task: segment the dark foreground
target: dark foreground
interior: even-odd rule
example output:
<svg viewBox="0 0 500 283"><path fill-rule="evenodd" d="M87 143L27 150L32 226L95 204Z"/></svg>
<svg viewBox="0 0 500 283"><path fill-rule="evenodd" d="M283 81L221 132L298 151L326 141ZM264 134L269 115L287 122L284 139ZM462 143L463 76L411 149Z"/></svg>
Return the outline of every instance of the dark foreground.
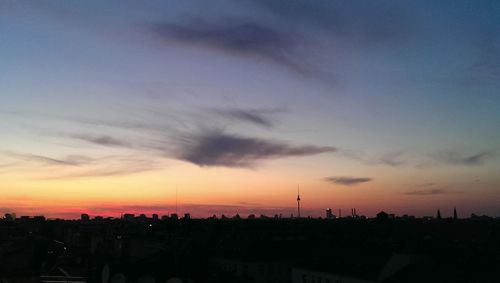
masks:
<svg viewBox="0 0 500 283"><path fill-rule="evenodd" d="M0 282L91 282L114 283L137 282L143 283L164 282L270 282L317 283L374 282L500 282L500 219L483 218L467 219L346 219L321 220L317 219L154 219L136 217L128 220L102 219L72 221L26 218L9 221L0 220Z"/></svg>

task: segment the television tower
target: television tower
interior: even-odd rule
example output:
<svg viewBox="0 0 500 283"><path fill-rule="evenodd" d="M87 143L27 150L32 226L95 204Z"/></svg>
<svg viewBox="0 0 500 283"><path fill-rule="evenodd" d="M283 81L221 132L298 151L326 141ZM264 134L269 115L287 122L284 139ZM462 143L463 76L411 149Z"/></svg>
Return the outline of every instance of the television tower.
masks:
<svg viewBox="0 0 500 283"><path fill-rule="evenodd" d="M298 217L299 219L300 217L300 199L301 201L300 197L299 186L297 188L297 203L298 215L297 213Z"/></svg>

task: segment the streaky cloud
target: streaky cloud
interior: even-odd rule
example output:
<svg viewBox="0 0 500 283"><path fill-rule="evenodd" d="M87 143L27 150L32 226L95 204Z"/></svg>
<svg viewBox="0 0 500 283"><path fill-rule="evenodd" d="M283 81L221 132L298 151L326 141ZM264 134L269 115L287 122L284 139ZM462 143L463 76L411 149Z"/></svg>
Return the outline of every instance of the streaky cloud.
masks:
<svg viewBox="0 0 500 283"><path fill-rule="evenodd" d="M41 163L46 165L55 166L77 166L91 162L91 159L84 156L78 155L69 155L63 158L59 158L59 159L42 155L32 154L18 153L8 152L3 154L5 154L15 159L30 162L34 162Z"/></svg>
<svg viewBox="0 0 500 283"><path fill-rule="evenodd" d="M210 22L199 20L195 20L182 24L167 22L161 22L152 26L152 30L168 42L174 42L209 49L234 56L254 59L276 64L300 74L308 76L318 76L323 77L323 74L299 58L295 51L297 40L286 32L271 28L269 26L245 19L233 19L229 21Z"/></svg>
<svg viewBox="0 0 500 283"><path fill-rule="evenodd" d="M63 170L55 172L46 172L43 176L37 179L50 180L55 180L72 179L92 177L122 176L135 174L158 169L156 161L137 157L121 156L108 156L94 159L92 163L85 166L70 168L67 170Z"/></svg>
<svg viewBox="0 0 500 283"><path fill-rule="evenodd" d="M339 156L353 160L365 163L367 165L376 165L374 166L383 165L398 168L408 165L408 160L402 156L406 153L402 151L394 152L389 152L378 155L371 155L367 154L363 151L359 150L345 149L341 149L339 152Z"/></svg>
<svg viewBox="0 0 500 283"><path fill-rule="evenodd" d="M403 193L403 194L408 195L421 196L432 195L443 194L447 193L447 191L440 189L430 189L428 190L416 190Z"/></svg>
<svg viewBox="0 0 500 283"><path fill-rule="evenodd" d="M401 151L393 153L388 153L380 157L377 161L377 163L393 167L401 167L407 164L406 163L405 161L402 157L404 153Z"/></svg>
<svg viewBox="0 0 500 283"><path fill-rule="evenodd" d="M364 177L355 177L341 176L339 177L326 177L325 180L326 181L330 183L342 185L350 186L359 184L369 182L373 180L372 178Z"/></svg>
<svg viewBox="0 0 500 283"><path fill-rule="evenodd" d="M79 134L77 135L73 135L73 137L87 142L103 146L122 147L130 147L132 146L128 143L124 141L110 136L104 135L87 135Z"/></svg>
<svg viewBox="0 0 500 283"><path fill-rule="evenodd" d="M443 152L439 153L433 155L434 160L441 163L445 163L453 165L476 166L483 165L487 160L492 158L496 154L492 153L494 152L484 151L474 154L466 154L458 152L452 151L447 152Z"/></svg>
<svg viewBox="0 0 500 283"><path fill-rule="evenodd" d="M237 120L254 124L260 126L268 128L274 127L274 121L270 118L268 114L273 112L272 110L246 109L226 109L224 110L216 110L217 113L222 116L228 118L232 120Z"/></svg>
<svg viewBox="0 0 500 283"><path fill-rule="evenodd" d="M423 183L415 185L415 187L430 187L435 185L437 183L431 182L427 183Z"/></svg>
<svg viewBox="0 0 500 283"><path fill-rule="evenodd" d="M256 138L251 138L230 134L226 134L221 131L205 131L201 133L185 137L180 145L178 158L202 166L246 167L254 167L258 161L266 159L272 159L296 156L304 156L337 151L335 147L310 145L300 146L293 146L286 143Z"/></svg>
<svg viewBox="0 0 500 283"><path fill-rule="evenodd" d="M157 162L154 160L141 157L117 155L113 155L97 157L92 157L80 155L68 155L62 158L57 159L51 157L33 154L6 152L1 153L5 155L16 161L16 162L5 164L5 168L11 168L24 170L24 165L35 165L39 167L38 174L34 179L41 180L51 180L68 179L92 177L99 177L129 175L158 169ZM59 170L54 170L55 167Z"/></svg>
<svg viewBox="0 0 500 283"><path fill-rule="evenodd" d="M43 179L74 179L79 178L98 177L119 176L130 175L150 171L157 168L152 164L126 164L123 166L113 166L105 167L94 169L89 169L50 177Z"/></svg>

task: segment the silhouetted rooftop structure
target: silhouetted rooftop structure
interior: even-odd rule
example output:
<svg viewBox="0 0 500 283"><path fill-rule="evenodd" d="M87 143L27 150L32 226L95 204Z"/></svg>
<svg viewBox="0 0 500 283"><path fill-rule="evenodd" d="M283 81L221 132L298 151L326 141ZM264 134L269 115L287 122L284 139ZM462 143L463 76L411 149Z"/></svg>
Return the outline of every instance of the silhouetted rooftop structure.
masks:
<svg viewBox="0 0 500 283"><path fill-rule="evenodd" d="M379 220L387 220L389 218L389 214L388 214L384 211L380 211L382 212L377 213L376 218Z"/></svg>

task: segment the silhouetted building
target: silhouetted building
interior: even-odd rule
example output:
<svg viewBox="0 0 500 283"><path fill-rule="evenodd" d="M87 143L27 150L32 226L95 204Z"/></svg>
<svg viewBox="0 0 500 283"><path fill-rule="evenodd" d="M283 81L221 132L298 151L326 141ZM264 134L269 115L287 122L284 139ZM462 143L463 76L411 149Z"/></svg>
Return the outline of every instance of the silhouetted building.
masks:
<svg viewBox="0 0 500 283"><path fill-rule="evenodd" d="M334 219L335 217L332 212L332 210L333 209L330 208L326 209L326 219Z"/></svg>
<svg viewBox="0 0 500 283"><path fill-rule="evenodd" d="M44 216L34 216L33 218L35 222L44 222L46 220Z"/></svg>
<svg viewBox="0 0 500 283"><path fill-rule="evenodd" d="M454 220L457 220L458 218L457 212L456 208L454 208L453 217Z"/></svg>
<svg viewBox="0 0 500 283"><path fill-rule="evenodd" d="M129 221L130 221L134 220L135 216L136 215L132 214L127 213L123 215L123 219Z"/></svg>
<svg viewBox="0 0 500 283"><path fill-rule="evenodd" d="M85 214L81 214L81 220L84 221L89 221L90 219L89 215L84 213Z"/></svg>
<svg viewBox="0 0 500 283"><path fill-rule="evenodd" d="M441 214L439 208L437 211L437 219L441 219Z"/></svg>
<svg viewBox="0 0 500 283"><path fill-rule="evenodd" d="M471 220L492 220L493 218L489 216L486 215L482 215L480 216L473 213L472 213L470 217Z"/></svg>
<svg viewBox="0 0 500 283"><path fill-rule="evenodd" d="M5 213L5 220L8 221L13 221L17 218L16 217L15 213Z"/></svg>
<svg viewBox="0 0 500 283"><path fill-rule="evenodd" d="M378 213L377 212L376 218L379 220L387 220L389 218L389 214L385 213L387 212L382 211Z"/></svg>

